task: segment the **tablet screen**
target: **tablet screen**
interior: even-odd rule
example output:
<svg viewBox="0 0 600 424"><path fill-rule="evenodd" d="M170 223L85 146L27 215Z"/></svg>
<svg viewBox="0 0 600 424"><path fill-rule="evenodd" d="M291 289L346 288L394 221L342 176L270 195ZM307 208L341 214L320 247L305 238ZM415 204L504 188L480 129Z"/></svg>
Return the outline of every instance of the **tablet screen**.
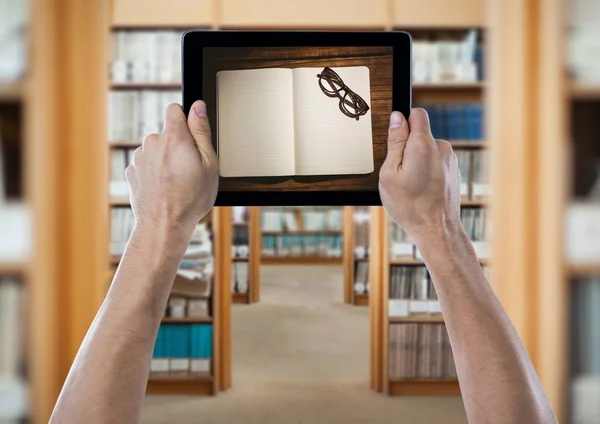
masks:
<svg viewBox="0 0 600 424"><path fill-rule="evenodd" d="M242 193L246 204L258 196L262 199L258 204L377 204L379 171L386 155L388 124L393 102L394 64L394 47L373 45L347 46L294 46L233 47L229 46L202 47L202 98L207 104L214 146L218 156L220 177L219 196L232 199L231 193ZM265 198L265 192L274 194Z"/></svg>

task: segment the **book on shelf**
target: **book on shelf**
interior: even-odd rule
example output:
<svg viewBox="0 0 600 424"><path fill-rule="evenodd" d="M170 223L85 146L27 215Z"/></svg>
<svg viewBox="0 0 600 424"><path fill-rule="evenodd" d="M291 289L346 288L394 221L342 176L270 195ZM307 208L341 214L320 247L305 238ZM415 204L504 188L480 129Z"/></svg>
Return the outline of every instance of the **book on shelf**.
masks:
<svg viewBox="0 0 600 424"><path fill-rule="evenodd" d="M388 306L388 316L393 317L406 317L412 314L441 314L441 307L431 278L425 266L412 267L396 266L392 266L390 272L390 280Z"/></svg>
<svg viewBox="0 0 600 424"><path fill-rule="evenodd" d="M413 41L413 58L412 77L413 83L431 83L472 82L482 80L483 74L484 53L481 44L477 41L478 35L477 30L470 30L463 40L421 40L417 39Z"/></svg>
<svg viewBox="0 0 600 424"><path fill-rule="evenodd" d="M0 422L12 422L26 417L28 408L28 388L23 376L23 361L25 350L23 333L25 329L24 322L26 322L26 302L24 290L21 281L15 278L0 276Z"/></svg>
<svg viewBox="0 0 600 424"><path fill-rule="evenodd" d="M249 266L248 262L233 262L232 265L231 281L232 289L232 293L248 293L249 283L249 274L248 270Z"/></svg>
<svg viewBox="0 0 600 424"><path fill-rule="evenodd" d="M600 414L600 368L600 275L577 279L572 282L571 303L570 343L571 379L572 422L584 424L596 422Z"/></svg>
<svg viewBox="0 0 600 424"><path fill-rule="evenodd" d="M600 264L600 202L573 202L567 206L565 220L565 252L567 260L571 263L576 264Z"/></svg>
<svg viewBox="0 0 600 424"><path fill-rule="evenodd" d="M8 182L5 173L6 169L4 160L2 136L2 127L0 124L0 233L2 240L0 244L0 262L24 262L30 257L32 246L32 219L30 209L26 203L19 201L8 200Z"/></svg>
<svg viewBox="0 0 600 424"><path fill-rule="evenodd" d="M354 257L357 259L363 259L369 257L369 246L370 242L369 237L369 227L370 213L368 207L357 207L354 211Z"/></svg>
<svg viewBox="0 0 600 424"><path fill-rule="evenodd" d="M483 123L484 124L483 104L479 102L472 102L470 103L432 104L425 104L421 105L429 114L431 130L433 135L437 139L442 139L450 141L477 142L483 141L484 135Z"/></svg>
<svg viewBox="0 0 600 424"><path fill-rule="evenodd" d="M4 0L0 8L0 44L2 48L0 52L0 84L9 83L18 81L24 76L27 66L28 25L30 8L28 0Z"/></svg>
<svg viewBox="0 0 600 424"><path fill-rule="evenodd" d="M451 347L445 325L441 323L426 323L422 324L410 323L389 325L388 362L388 376L390 380L405 380L420 379L443 380L455 380L457 376Z"/></svg>
<svg viewBox="0 0 600 424"><path fill-rule="evenodd" d="M342 235L289 235L285 234L283 235L263 235L262 255L266 256L295 257L306 256L315 257L342 257Z"/></svg>
<svg viewBox="0 0 600 424"><path fill-rule="evenodd" d="M390 259L414 258L416 249L413 242L403 228L390 219L389 222L390 251Z"/></svg>
<svg viewBox="0 0 600 424"><path fill-rule="evenodd" d="M237 258L249 258L249 226L234 226L233 229L232 252L232 257Z"/></svg>
<svg viewBox="0 0 600 424"><path fill-rule="evenodd" d="M110 225L110 231L111 235L110 240L110 254L114 256L122 255L124 251L135 224L135 219L131 208L127 207L112 207L110 213L111 218Z"/></svg>
<svg viewBox="0 0 600 424"><path fill-rule="evenodd" d="M489 179L489 152L485 150L482 150L472 153L473 161L472 168L473 166L471 188L470 194L472 199L487 199L491 194L491 187Z"/></svg>
<svg viewBox="0 0 600 424"><path fill-rule="evenodd" d="M119 30L112 34L112 42L110 68L110 75L112 83L181 83L181 43L182 31L175 31L155 30L151 31L135 30Z"/></svg>
<svg viewBox="0 0 600 424"><path fill-rule="evenodd" d="M569 2L569 30L567 34L567 60L569 73L573 79L583 83L592 84L596 85L600 84L600 68L596 59L600 53L600 28L597 23L600 22L600 9L597 0L579 0Z"/></svg>
<svg viewBox="0 0 600 424"><path fill-rule="evenodd" d="M164 115L166 107L171 103L181 104L181 91L133 90L114 90L109 92L109 128L108 132L109 142L128 141L139 140L141 144L143 138L148 134L161 132L164 125Z"/></svg>
<svg viewBox="0 0 600 424"><path fill-rule="evenodd" d="M454 151L457 157L461 177L460 190L460 195L463 200L470 199L471 187L470 181L471 177L471 166L472 152L468 150L460 149L455 149Z"/></svg>
<svg viewBox="0 0 600 424"><path fill-rule="evenodd" d="M112 198L129 197L129 190L125 175L125 171L128 165L133 162L133 156L135 149L113 149L110 153L110 171L109 194Z"/></svg>
<svg viewBox="0 0 600 424"><path fill-rule="evenodd" d="M342 208L328 208L309 207L305 208L300 208L301 214L301 219L294 209L286 208L264 208L261 212L261 228L263 232L300 233L304 231L313 233L322 231L325 232L342 232L343 226L343 213Z"/></svg>
<svg viewBox="0 0 600 424"><path fill-rule="evenodd" d="M354 290L355 294L366 295L369 293L369 264L366 262L355 262L354 265L355 270L354 275Z"/></svg>
<svg viewBox="0 0 600 424"><path fill-rule="evenodd" d="M489 242L489 231L490 225L487 218L488 214L487 210L484 208L461 208L461 219L464 230L469 237L471 241L478 258L483 259L489 259L491 255L491 246Z"/></svg>
<svg viewBox="0 0 600 424"><path fill-rule="evenodd" d="M340 111L337 101L325 95L317 82L316 76L324 72L323 68L272 68L264 69L226 70L217 72L218 137L219 174L224 177L249 177L315 175L341 175L368 174L374 171L373 142L370 111L356 119L348 116ZM370 101L369 69L364 66L334 67L334 71L369 105ZM240 108L239 104L255 104L261 107Z"/></svg>
<svg viewBox="0 0 600 424"><path fill-rule="evenodd" d="M213 328L211 324L190 324L184 323L180 324L162 323L159 328L154 347L150 375L155 376L169 375L178 376L209 376L211 372L213 341Z"/></svg>
<svg viewBox="0 0 600 424"><path fill-rule="evenodd" d="M248 207L240 206L235 206L233 207L232 208L232 222L235 224L248 224L249 222L249 209Z"/></svg>

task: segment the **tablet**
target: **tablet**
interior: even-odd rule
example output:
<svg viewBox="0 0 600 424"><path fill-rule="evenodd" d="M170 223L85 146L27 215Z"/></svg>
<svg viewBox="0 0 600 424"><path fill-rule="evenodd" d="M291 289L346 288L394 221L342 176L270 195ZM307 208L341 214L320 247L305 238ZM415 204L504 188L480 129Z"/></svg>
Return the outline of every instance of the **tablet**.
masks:
<svg viewBox="0 0 600 424"><path fill-rule="evenodd" d="M411 36L405 32L219 31L191 31L184 34L182 43L183 109L187 115L194 101L201 99L207 104L214 148L218 155L220 179L216 206L353 205L381 205L378 188L379 170L386 156L389 117L392 110L398 110L408 117L411 106Z"/></svg>

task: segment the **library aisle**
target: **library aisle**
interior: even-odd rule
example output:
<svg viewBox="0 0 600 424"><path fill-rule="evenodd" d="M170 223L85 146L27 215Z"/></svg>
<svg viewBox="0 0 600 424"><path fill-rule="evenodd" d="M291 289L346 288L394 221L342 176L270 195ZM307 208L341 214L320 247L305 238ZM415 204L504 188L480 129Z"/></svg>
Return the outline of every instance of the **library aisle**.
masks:
<svg viewBox="0 0 600 424"><path fill-rule="evenodd" d="M179 422L268 424L305 423L361 423L388 424L393 422L428 423L467 423L460 397L389 397L372 391L369 387L369 308L358 308L342 303L343 277L342 267L338 265L295 266L261 266L261 302L251 305L234 305L232 319L233 365L233 380L232 389L215 397L181 396L147 396L141 422L145 424Z"/></svg>

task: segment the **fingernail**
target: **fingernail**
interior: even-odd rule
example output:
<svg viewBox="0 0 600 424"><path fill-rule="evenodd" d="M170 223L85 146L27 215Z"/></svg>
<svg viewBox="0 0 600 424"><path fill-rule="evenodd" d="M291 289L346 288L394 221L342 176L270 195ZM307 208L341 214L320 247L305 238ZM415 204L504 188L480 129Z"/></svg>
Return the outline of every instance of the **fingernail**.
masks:
<svg viewBox="0 0 600 424"><path fill-rule="evenodd" d="M403 118L400 112L394 111L392 113L390 117L390 128L399 128L402 126Z"/></svg>
<svg viewBox="0 0 600 424"><path fill-rule="evenodd" d="M201 101L196 103L194 108L197 115L201 117L207 117L207 108L205 103Z"/></svg>

